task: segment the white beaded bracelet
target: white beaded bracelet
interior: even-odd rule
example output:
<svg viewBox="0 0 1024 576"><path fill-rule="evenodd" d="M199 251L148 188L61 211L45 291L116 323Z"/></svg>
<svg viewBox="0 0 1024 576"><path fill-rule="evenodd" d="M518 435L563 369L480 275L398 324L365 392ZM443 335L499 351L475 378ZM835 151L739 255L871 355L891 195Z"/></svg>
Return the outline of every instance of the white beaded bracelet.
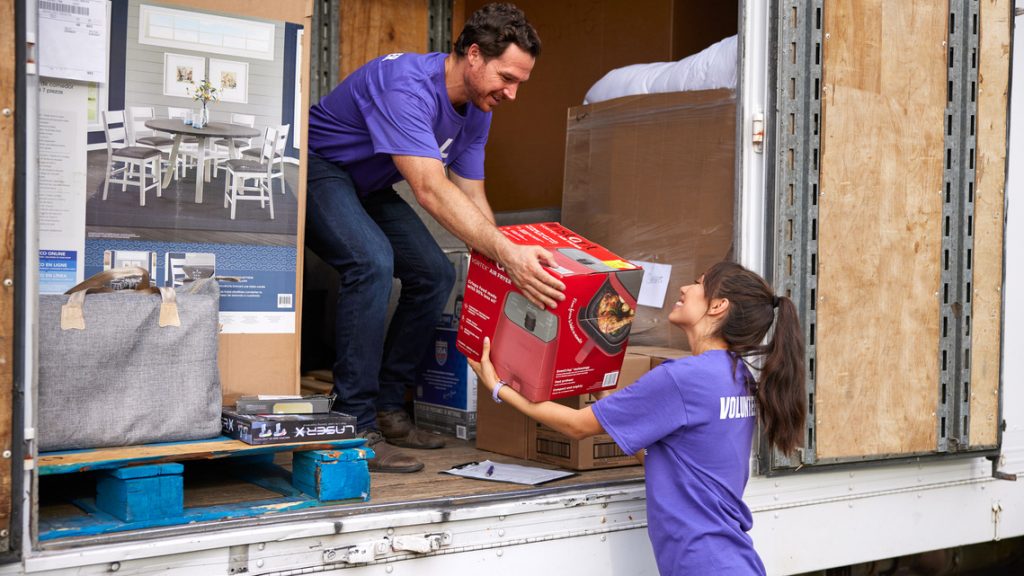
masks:
<svg viewBox="0 0 1024 576"><path fill-rule="evenodd" d="M502 387L507 384L503 380L499 380L495 386L492 396L494 401L499 404L504 402L499 398L499 392Z"/></svg>

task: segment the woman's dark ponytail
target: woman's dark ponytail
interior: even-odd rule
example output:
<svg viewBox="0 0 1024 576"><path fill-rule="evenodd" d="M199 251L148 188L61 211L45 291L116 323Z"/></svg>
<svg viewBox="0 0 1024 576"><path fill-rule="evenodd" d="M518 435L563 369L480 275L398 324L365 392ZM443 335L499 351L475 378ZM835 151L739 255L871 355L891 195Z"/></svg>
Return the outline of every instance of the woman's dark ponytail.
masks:
<svg viewBox="0 0 1024 576"><path fill-rule="evenodd" d="M761 356L762 360L755 394L760 418L769 443L787 455L803 444L803 432L807 409L804 360L805 356L803 336L796 307L789 298L775 296L770 286L758 275L733 262L720 262L709 269L703 278L706 299L724 298L729 300L729 311L714 333L724 339L730 351L738 357ZM770 330L772 334L768 345L762 344Z"/></svg>
<svg viewBox="0 0 1024 576"><path fill-rule="evenodd" d="M788 297L779 297L775 325L771 340L767 346L756 393L759 411L769 443L785 454L790 454L803 443L803 432L806 415L806 401L803 336L796 307Z"/></svg>

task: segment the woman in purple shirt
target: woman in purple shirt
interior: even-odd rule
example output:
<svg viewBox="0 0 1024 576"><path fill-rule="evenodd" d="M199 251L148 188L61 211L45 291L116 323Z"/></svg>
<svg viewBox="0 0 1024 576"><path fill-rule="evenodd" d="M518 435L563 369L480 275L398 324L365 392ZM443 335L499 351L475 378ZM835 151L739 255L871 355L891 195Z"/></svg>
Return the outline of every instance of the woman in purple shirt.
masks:
<svg viewBox="0 0 1024 576"><path fill-rule="evenodd" d="M762 575L766 572L747 532L752 526L752 515L741 499L748 477L752 441L759 416L769 443L788 455L802 443L806 411L803 339L796 308L791 299L776 296L762 277L732 262L715 264L695 283L683 287L668 320L686 333L693 356L661 364L632 385L579 411L554 402L531 403L502 382L489 361L489 344L486 340L481 364L470 362L497 402L506 402L532 418L578 440L607 432L626 453L637 455L645 466L649 531L661 575ZM759 358L759 377L755 380L747 366L748 359ZM762 344L773 327L771 341Z"/></svg>

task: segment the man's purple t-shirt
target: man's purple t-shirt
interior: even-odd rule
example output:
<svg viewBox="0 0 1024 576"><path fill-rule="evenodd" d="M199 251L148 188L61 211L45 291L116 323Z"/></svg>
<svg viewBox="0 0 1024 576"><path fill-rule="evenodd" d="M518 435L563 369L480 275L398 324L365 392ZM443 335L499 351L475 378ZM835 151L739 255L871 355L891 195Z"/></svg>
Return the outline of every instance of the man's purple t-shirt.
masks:
<svg viewBox="0 0 1024 576"><path fill-rule="evenodd" d="M456 110L449 99L445 82L445 60L448 55L443 53L416 54L398 53L374 59L354 72L309 110L309 149L316 155L339 164L349 173L360 195L386 188L403 179L390 155L404 155L435 158L463 178L477 180L484 179L484 149L492 116L471 104L466 104L464 116Z"/></svg>
<svg viewBox="0 0 1024 576"><path fill-rule="evenodd" d="M692 357L665 362L628 387L593 404L593 412L605 430L626 453L634 454L646 448L645 469L649 533L661 575L762 575L766 572L747 532L752 526L752 514L741 499L749 476L749 463L756 420L756 402L744 382L751 375L741 360L734 363L728 351L714 350Z"/></svg>

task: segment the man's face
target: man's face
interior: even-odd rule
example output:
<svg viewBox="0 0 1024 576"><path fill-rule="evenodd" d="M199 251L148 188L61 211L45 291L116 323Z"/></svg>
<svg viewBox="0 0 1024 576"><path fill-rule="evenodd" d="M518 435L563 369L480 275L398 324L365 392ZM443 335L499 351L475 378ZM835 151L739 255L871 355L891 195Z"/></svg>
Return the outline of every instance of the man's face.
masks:
<svg viewBox="0 0 1024 576"><path fill-rule="evenodd" d="M536 59L514 44L510 44L501 56L486 61L478 46L474 44L467 50L468 66L466 81L470 101L483 112L488 112L505 100L515 100L519 85L528 80Z"/></svg>

